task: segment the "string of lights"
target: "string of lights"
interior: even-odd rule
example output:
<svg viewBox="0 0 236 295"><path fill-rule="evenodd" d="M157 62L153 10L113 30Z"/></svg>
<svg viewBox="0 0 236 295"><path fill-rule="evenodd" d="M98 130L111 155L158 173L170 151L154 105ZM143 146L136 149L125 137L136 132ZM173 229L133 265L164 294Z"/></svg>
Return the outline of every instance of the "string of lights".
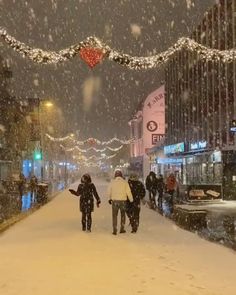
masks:
<svg viewBox="0 0 236 295"><path fill-rule="evenodd" d="M62 145L60 146L67 152L71 152L78 151L82 153L86 153L90 151L99 152L99 153L103 153L107 150L111 151L116 152L122 149L124 145L122 145L116 148L106 147L102 149L98 149L93 147L91 147L87 149L82 149L77 146L71 148L67 148Z"/></svg>
<svg viewBox="0 0 236 295"><path fill-rule="evenodd" d="M40 64L54 64L64 62L71 59L77 55L78 55L91 67L93 67L105 58L117 63L130 69L134 70L151 69L156 68L168 62L175 53L183 49L188 50L186 51L197 53L199 59L210 61L216 61L231 62L236 59L236 49L224 50L220 50L207 47L189 38L185 37L180 38L175 44L167 49L167 50L152 56L144 57L138 57L125 54L111 48L96 37L91 36L76 44L57 52L43 50L39 48L33 48L17 40L7 33L6 29L0 28L0 36L5 43L9 45L12 49L33 61L34 62Z"/></svg>
<svg viewBox="0 0 236 295"><path fill-rule="evenodd" d="M69 140L73 140L73 137L70 135L63 137L57 138L53 137L50 135L46 133L45 136L52 141L57 142L61 142Z"/></svg>
<svg viewBox="0 0 236 295"><path fill-rule="evenodd" d="M50 135L46 133L46 137L52 141L57 142L62 142L68 140L68 139L72 141L77 145L83 145L88 144L93 145L97 144L98 145L108 145L112 143L117 141L123 145L129 144L134 141L133 140L133 139L126 140L122 140L118 138L115 137L107 141L101 141L95 138L89 138L83 141L78 141L74 139L71 135L69 135L65 137L57 138L53 137ZM81 151L86 151L82 149Z"/></svg>
<svg viewBox="0 0 236 295"><path fill-rule="evenodd" d="M105 154L99 157L94 155L90 156L91 157L86 157L83 155L75 156L74 154L73 159L77 160L81 162L90 162L91 160L95 161L108 160L113 158L118 154L116 153L111 155L110 156L106 155Z"/></svg>

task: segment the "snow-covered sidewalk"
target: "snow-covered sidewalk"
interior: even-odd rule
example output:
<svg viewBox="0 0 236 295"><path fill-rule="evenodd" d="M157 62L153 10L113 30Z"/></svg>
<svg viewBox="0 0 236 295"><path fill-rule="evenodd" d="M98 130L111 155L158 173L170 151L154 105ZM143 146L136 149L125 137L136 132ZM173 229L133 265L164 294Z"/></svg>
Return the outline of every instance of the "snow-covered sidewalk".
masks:
<svg viewBox="0 0 236 295"><path fill-rule="evenodd" d="M141 210L141 224L138 234L131 234L128 225L126 234L112 235L111 218L111 208L107 201L105 192L108 183L95 182L102 200L101 207L93 212L93 224L92 233L81 232L80 215L78 208L78 199L65 190L52 201L30 216L14 226L0 236L0 294L9 295L76 295L81 294L94 295L148 294L183 295L198 294L219 295L236 295L235 277L236 273L236 253L226 248L203 240L196 235L178 228L169 220L143 206Z"/></svg>

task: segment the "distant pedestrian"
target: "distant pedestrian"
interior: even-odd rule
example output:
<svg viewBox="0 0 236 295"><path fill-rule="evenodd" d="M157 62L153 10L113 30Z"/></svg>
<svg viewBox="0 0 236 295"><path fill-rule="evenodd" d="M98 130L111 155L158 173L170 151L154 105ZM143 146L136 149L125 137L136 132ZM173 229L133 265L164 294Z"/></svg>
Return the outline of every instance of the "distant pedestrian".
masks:
<svg viewBox="0 0 236 295"><path fill-rule="evenodd" d="M92 213L94 210L94 199L95 197L97 203L96 203L98 208L101 202L95 186L92 182L91 178L89 174L84 174L81 179L81 182L78 187L77 191L70 189L69 190L71 193L75 195L80 197L80 210L82 214L82 221L81 219L82 226L82 230L84 231L91 232L92 220Z"/></svg>
<svg viewBox="0 0 236 295"><path fill-rule="evenodd" d="M138 229L139 225L140 216L141 202L141 198L142 200L145 196L145 188L143 184L138 178L137 174L133 173L132 173L129 178L128 182L130 187L133 198L133 203L128 202L127 214L130 220L130 222L132 229L131 233L136 233Z"/></svg>
<svg viewBox="0 0 236 295"><path fill-rule="evenodd" d="M154 209L156 208L156 204L155 199L157 192L157 180L156 175L152 170L147 177L145 183L147 191L148 189L149 194L150 208Z"/></svg>
<svg viewBox="0 0 236 295"><path fill-rule="evenodd" d="M23 173L21 172L19 175L18 188L20 197L22 197L24 194L26 186L26 179Z"/></svg>
<svg viewBox="0 0 236 295"><path fill-rule="evenodd" d="M174 194L177 189L177 182L175 177L173 173L172 173L167 177L166 184L166 192L170 195L169 204L171 213L173 213L174 203Z"/></svg>
<svg viewBox="0 0 236 295"><path fill-rule="evenodd" d="M32 175L30 179L30 186L31 198L33 201L33 197L34 199L37 192L38 179L37 178L35 175Z"/></svg>
<svg viewBox="0 0 236 295"><path fill-rule="evenodd" d="M133 202L133 198L128 182L123 179L123 176L121 171L116 169L115 173L115 177L110 183L108 189L108 194L109 202L112 206L112 214L113 230L113 234L116 235L117 233L117 226L118 212L120 211L121 216L120 233L125 233L125 221L126 207L127 197L130 202Z"/></svg>
<svg viewBox="0 0 236 295"><path fill-rule="evenodd" d="M163 196L163 194L165 187L164 179L162 174L161 173L157 179L157 184L158 200L158 209L162 212Z"/></svg>

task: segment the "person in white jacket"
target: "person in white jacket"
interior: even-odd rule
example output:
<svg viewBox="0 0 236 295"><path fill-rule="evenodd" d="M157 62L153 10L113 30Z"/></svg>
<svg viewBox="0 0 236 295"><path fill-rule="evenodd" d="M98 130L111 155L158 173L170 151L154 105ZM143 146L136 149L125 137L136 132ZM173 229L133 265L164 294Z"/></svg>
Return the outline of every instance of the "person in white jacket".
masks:
<svg viewBox="0 0 236 295"><path fill-rule="evenodd" d="M122 173L120 170L116 170L118 171L115 171L115 177L110 183L108 189L108 194L109 202L112 206L112 212L113 230L113 234L116 235L117 233L117 219L119 210L120 210L121 218L120 233L125 233L125 223L126 207L127 197L131 203L132 201L133 203L133 198L128 182L123 179Z"/></svg>

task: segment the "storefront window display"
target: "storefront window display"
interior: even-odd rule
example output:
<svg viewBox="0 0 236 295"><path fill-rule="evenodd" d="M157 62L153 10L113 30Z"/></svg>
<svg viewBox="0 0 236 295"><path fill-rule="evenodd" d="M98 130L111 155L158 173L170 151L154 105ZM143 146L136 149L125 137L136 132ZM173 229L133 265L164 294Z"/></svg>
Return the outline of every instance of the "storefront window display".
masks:
<svg viewBox="0 0 236 295"><path fill-rule="evenodd" d="M223 171L222 166L220 152L213 152L215 153L211 153L203 155L197 155L186 157L183 163L184 163L184 169L183 184L210 184L212 183L216 184L220 184L222 181L222 175Z"/></svg>

